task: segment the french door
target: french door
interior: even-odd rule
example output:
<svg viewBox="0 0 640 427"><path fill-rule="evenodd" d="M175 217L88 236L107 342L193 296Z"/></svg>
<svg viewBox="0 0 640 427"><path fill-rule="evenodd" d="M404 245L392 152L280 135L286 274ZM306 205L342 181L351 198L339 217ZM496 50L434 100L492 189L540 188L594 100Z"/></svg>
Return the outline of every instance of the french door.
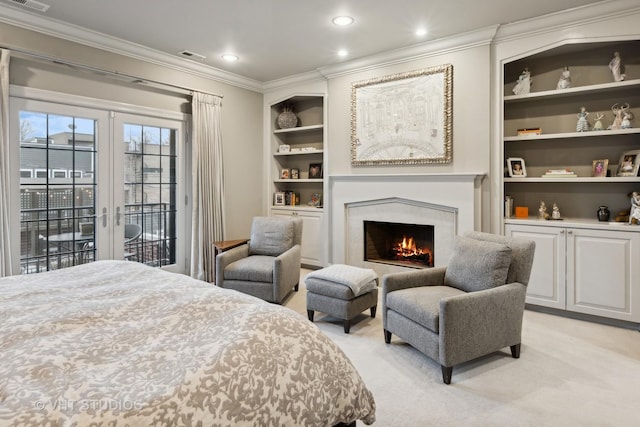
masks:
<svg viewBox="0 0 640 427"><path fill-rule="evenodd" d="M13 226L14 271L25 274L67 267L100 259L124 259L179 271L184 270L184 205L178 206L178 199L184 197L181 185L183 133L182 121L20 98L11 98L11 155L17 171L11 171L19 185L12 185L14 206Z"/></svg>

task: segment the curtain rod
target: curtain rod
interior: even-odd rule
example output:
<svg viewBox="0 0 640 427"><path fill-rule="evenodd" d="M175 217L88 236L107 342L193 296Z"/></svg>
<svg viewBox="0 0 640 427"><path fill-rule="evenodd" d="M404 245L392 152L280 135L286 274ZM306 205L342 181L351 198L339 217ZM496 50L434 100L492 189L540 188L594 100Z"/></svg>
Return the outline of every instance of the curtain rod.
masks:
<svg viewBox="0 0 640 427"><path fill-rule="evenodd" d="M72 68L86 70L101 75L107 75L122 78L130 79L131 83L144 84L155 86L159 86L163 88L168 88L175 92L191 95L197 92L215 96L221 98L225 98L221 95L209 92L176 85L169 83L153 80L115 71L100 68L59 59L41 53L37 53L21 49L4 47L0 47L1 48L24 55L71 67Z"/></svg>

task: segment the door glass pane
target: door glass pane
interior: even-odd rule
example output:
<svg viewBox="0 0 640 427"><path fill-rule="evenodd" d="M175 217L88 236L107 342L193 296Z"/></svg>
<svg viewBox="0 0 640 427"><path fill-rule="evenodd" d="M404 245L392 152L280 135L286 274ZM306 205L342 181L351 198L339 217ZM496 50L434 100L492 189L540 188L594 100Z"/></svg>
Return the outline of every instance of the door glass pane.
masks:
<svg viewBox="0 0 640 427"><path fill-rule="evenodd" d="M95 238L94 234L95 218L95 199L96 121L91 119L20 110L20 218L21 246L20 257L22 274L61 268L95 260Z"/></svg>
<svg viewBox="0 0 640 427"><path fill-rule="evenodd" d="M173 129L135 124L124 124L124 144L125 160L124 164L125 228L125 259L139 262L154 266L161 266L175 263L176 249L176 172L175 168L176 158L177 131Z"/></svg>

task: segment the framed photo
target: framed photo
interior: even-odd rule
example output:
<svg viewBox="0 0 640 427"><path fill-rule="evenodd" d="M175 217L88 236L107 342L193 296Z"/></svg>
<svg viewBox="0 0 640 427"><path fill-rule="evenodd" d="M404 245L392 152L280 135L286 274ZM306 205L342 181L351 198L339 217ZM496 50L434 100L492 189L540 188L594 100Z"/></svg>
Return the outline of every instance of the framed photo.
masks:
<svg viewBox="0 0 640 427"><path fill-rule="evenodd" d="M351 93L351 164L355 166L370 165L442 163L452 163L452 64L447 64L425 69L391 75L353 83Z"/></svg>
<svg viewBox="0 0 640 427"><path fill-rule="evenodd" d="M290 178L293 179L299 179L299 169L295 168L292 168L291 170L291 174Z"/></svg>
<svg viewBox="0 0 640 427"><path fill-rule="evenodd" d="M322 163L313 163L309 165L309 171L308 178L311 179L317 179L322 178Z"/></svg>
<svg viewBox="0 0 640 427"><path fill-rule="evenodd" d="M281 144L280 146L279 144L278 151L280 153L286 153L290 152L290 145L285 144Z"/></svg>
<svg viewBox="0 0 640 427"><path fill-rule="evenodd" d="M274 205L285 205L285 193L283 192L275 192L274 195Z"/></svg>
<svg viewBox="0 0 640 427"><path fill-rule="evenodd" d="M290 169L286 168L282 168L284 169L281 169L280 178L281 179L290 179Z"/></svg>
<svg viewBox="0 0 640 427"><path fill-rule="evenodd" d="M608 165L609 160L607 159L602 159L600 160L593 160L592 169L592 176L595 177L607 177Z"/></svg>
<svg viewBox="0 0 640 427"><path fill-rule="evenodd" d="M525 162L523 158L512 157L507 159L508 172L510 177L526 177L527 175L526 171Z"/></svg>
<svg viewBox="0 0 640 427"><path fill-rule="evenodd" d="M618 167L617 176L637 176L640 164L640 150L631 150L623 153L620 159Z"/></svg>

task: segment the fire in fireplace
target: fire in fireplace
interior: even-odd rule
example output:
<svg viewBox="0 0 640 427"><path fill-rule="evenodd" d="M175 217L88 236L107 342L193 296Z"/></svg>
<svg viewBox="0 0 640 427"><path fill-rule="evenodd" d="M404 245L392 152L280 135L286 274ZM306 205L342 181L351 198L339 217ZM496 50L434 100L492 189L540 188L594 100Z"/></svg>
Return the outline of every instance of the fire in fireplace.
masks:
<svg viewBox="0 0 640 427"><path fill-rule="evenodd" d="M434 267L434 226L427 225L368 221L364 221L364 234L365 238L364 259L366 261L397 265L416 268Z"/></svg>

